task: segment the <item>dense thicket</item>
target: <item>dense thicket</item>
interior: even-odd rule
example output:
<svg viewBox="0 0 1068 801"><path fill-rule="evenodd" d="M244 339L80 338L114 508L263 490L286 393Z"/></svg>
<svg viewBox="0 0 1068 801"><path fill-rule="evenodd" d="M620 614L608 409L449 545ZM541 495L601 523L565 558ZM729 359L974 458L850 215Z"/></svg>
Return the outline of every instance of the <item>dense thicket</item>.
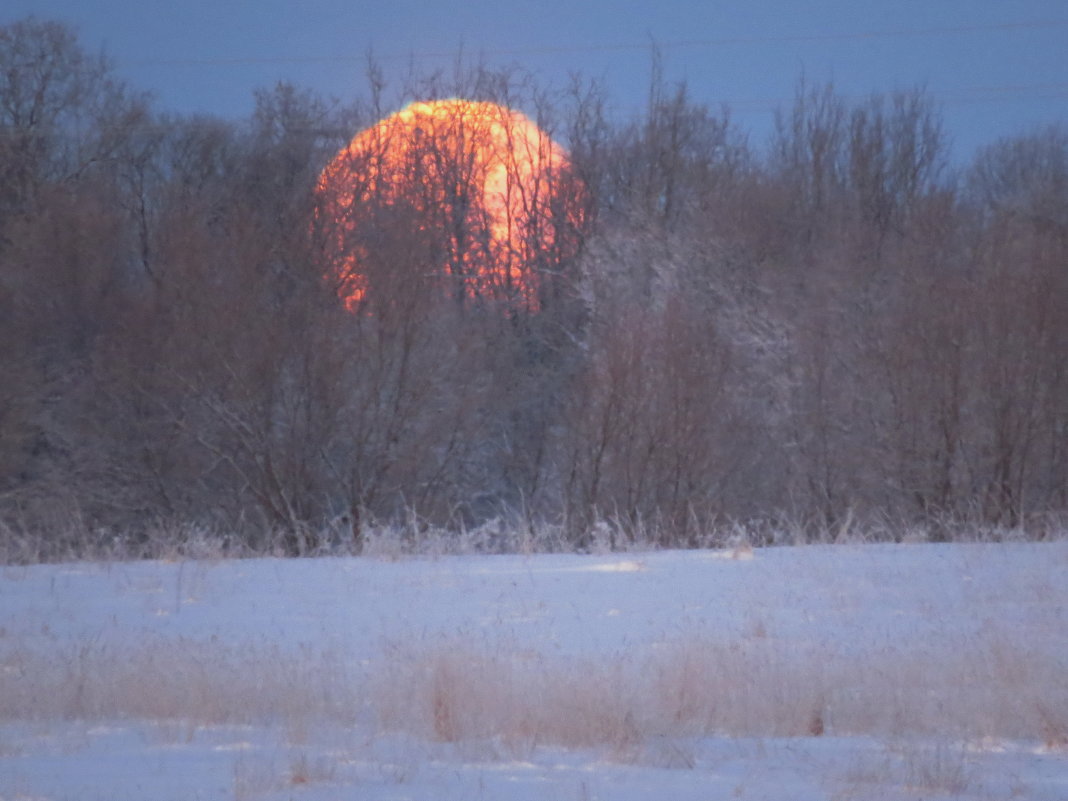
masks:
<svg viewBox="0 0 1068 801"><path fill-rule="evenodd" d="M409 518L459 528L496 516L556 524L579 546L599 518L656 533L665 543L688 543L727 520L789 520L814 532L881 519L898 528L982 525L1046 532L1068 507L1068 130L1054 127L999 142L954 168L936 108L921 90L848 102L827 86L800 85L767 150L754 149L725 112L714 112L656 79L641 119L613 121L596 86L577 84L558 96L539 92L514 76L477 69L448 87L433 78L404 90L407 97L462 95L521 106L567 147L587 189L578 246L540 254L543 294L536 311L498 298L457 304L428 281L438 234L396 204L352 209L363 252L373 254L376 290L360 314L347 311L333 289L315 187L320 170L356 130L383 116L381 81L373 69L369 102L342 107L285 84L257 94L253 117L242 121L162 116L115 78L106 61L88 57L65 26L31 19L0 28L0 532L60 549L64 537L133 535L159 525L199 523L253 545L270 532L299 554L341 520L356 539L365 525Z"/></svg>

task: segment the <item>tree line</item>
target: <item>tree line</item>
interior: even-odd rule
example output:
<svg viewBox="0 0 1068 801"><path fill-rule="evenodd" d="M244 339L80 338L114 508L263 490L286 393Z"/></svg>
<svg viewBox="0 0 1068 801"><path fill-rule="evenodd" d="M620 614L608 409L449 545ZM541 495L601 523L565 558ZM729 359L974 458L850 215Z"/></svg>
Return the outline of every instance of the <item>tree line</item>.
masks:
<svg viewBox="0 0 1068 801"><path fill-rule="evenodd" d="M371 64L366 96L345 105L284 83L258 93L248 120L166 115L118 79L106 58L90 56L61 23L29 19L0 27L0 536L28 538L59 554L73 537L143 537L152 526L203 525L251 548L271 534L292 554L312 552L340 527L356 546L365 527L410 521L457 530L499 517L516 526L556 525L569 545L583 547L603 520L623 537L639 531L666 545L695 545L733 520L770 531L785 522L816 537L854 525L949 536L963 528L1011 529L1039 536L1064 525L1068 483L1068 129L1057 125L997 141L963 165L955 162L935 102L921 89L849 101L828 85L799 84L767 147L755 147L725 109L710 109L654 72L647 107L638 117L619 121L596 81L546 91L520 72L476 68L409 79L397 98L466 97L523 109L566 150L583 191L538 217L558 247L526 247L525 268L539 275L537 304L499 295L465 300L437 290L444 239L465 236L466 215L428 225L404 203L363 192L344 231L374 286L358 313L345 306L330 275L338 239L317 186L323 169L354 134L392 111L381 72Z"/></svg>

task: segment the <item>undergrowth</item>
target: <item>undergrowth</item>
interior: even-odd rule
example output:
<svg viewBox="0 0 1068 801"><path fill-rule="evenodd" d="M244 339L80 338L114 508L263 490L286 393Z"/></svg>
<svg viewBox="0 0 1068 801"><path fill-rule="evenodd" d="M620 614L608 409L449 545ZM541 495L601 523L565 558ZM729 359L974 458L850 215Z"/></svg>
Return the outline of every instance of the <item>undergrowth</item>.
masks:
<svg viewBox="0 0 1068 801"><path fill-rule="evenodd" d="M578 532L566 523L535 522L518 515L496 517L478 524L449 527L430 525L412 512L401 522L365 524L356 533L344 518L295 536L292 531L265 529L250 537L198 523L157 521L137 529L117 531L91 528L76 520L43 532L0 521L0 564L31 564L88 561L105 562L143 560L219 559L297 556L310 557L363 555L384 560L408 557L483 554L592 553L653 551L668 548L696 549L842 543L1036 541L1062 539L1068 531L1068 520L1044 518L1027 527L1007 528L963 520L935 520L922 524L885 520L859 521L849 517L830 528L782 516L713 522L684 536L651 523L602 516ZM293 542L301 544L294 553Z"/></svg>

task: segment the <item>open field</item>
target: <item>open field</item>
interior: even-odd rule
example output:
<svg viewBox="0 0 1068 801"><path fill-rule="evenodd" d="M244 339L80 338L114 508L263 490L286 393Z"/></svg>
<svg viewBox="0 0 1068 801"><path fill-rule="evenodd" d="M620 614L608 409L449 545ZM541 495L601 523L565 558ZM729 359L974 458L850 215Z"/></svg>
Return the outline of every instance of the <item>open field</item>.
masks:
<svg viewBox="0 0 1068 801"><path fill-rule="evenodd" d="M663 799L1068 799L1068 542L1039 544L860 545L599 555L467 556L428 558L79 563L0 568L0 795L1 799Z"/></svg>

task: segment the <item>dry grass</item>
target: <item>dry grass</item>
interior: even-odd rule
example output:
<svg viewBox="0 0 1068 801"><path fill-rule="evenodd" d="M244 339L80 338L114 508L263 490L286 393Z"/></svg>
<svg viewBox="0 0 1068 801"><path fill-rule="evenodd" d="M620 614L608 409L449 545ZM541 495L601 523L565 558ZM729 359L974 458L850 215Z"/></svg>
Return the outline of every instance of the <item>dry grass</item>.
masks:
<svg viewBox="0 0 1068 801"><path fill-rule="evenodd" d="M521 652L490 652L459 641L399 652L371 678L370 693L381 726L439 740L497 739L505 742L624 748L655 737L864 735L884 737L911 736L967 738L996 737L1047 740L1068 722L1068 695L1061 680L1062 668L1053 655L1015 649L1000 635L956 647L845 657L826 648L757 638L729 643L696 639L666 644L652 653L597 660L553 658Z"/></svg>
<svg viewBox="0 0 1068 801"><path fill-rule="evenodd" d="M240 724L281 724L287 727L296 742L307 727L333 723L349 724L359 704L347 665L333 653L285 653L273 648L231 647L218 642L182 640L175 642L148 642L136 647L115 647L88 641L77 647L47 653L29 652L9 642L0 653L0 720L78 719L82 720L135 719L181 721L191 725Z"/></svg>
<svg viewBox="0 0 1068 801"><path fill-rule="evenodd" d="M242 756L234 761L231 792L235 801L243 801L260 798L266 795L287 793L308 785L331 784L337 779L337 763L326 755L315 756L309 755L308 751L302 749L293 751L280 760L260 755Z"/></svg>
<svg viewBox="0 0 1068 801"><path fill-rule="evenodd" d="M885 797L890 788L896 788L911 797L961 797L975 789L976 783L966 749L960 743L944 739L927 740L919 739L895 739L887 742L881 751L860 759L834 782L837 786L831 797L837 801L865 801L874 797Z"/></svg>
<svg viewBox="0 0 1068 801"><path fill-rule="evenodd" d="M550 656L513 646L481 646L463 638L426 644L399 643L366 670L356 671L339 654L282 651L191 641L147 643L130 650L92 643L58 653L29 653L8 641L0 654L0 720L131 718L183 722L185 726L242 723L283 725L291 743L304 743L309 729L334 724L349 726L361 720L383 731L397 731L441 742L495 741L518 753L543 744L571 747L605 747L624 754L653 739L704 736L784 736L863 735L883 737L1019 738L1061 747L1068 729L1068 693L1055 649L1043 650L992 628L969 642L905 651L843 655L823 646L756 636L729 642L695 638L665 643L649 651L600 657Z"/></svg>

